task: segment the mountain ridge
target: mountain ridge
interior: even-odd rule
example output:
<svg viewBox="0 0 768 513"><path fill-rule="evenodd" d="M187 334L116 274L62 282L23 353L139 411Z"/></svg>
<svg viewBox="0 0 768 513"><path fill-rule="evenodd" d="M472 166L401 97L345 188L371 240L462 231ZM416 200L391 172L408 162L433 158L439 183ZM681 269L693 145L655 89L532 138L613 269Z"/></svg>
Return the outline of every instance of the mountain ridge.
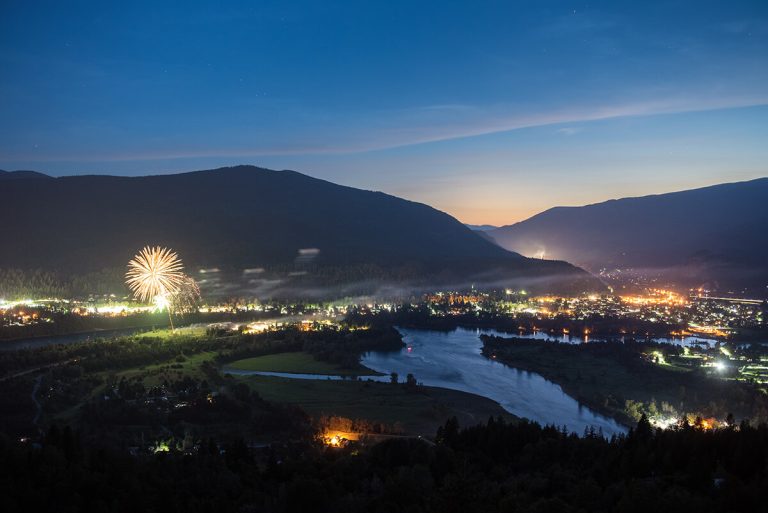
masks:
<svg viewBox="0 0 768 513"><path fill-rule="evenodd" d="M7 180L34 179L54 179L50 176L36 171L25 170L21 170L11 171L0 170L0 181Z"/></svg>
<svg viewBox="0 0 768 513"><path fill-rule="evenodd" d="M634 269L651 274L672 277L677 273L686 285L722 289L740 289L751 288L761 294L768 279L768 244L760 238L768 227L768 177L753 180L721 184L675 192L617 199L576 207L554 207L523 221L487 232L501 246L528 256L540 256L564 259L594 272L606 269Z"/></svg>
<svg viewBox="0 0 768 513"><path fill-rule="evenodd" d="M237 273L246 269L281 268L297 274L315 272L317 268L350 268L372 265L399 279L431 279L443 283L453 280L470 281L478 277L505 283L531 278L542 279L553 276L570 280L589 280L587 274L563 262L541 263L509 252L484 239L447 214L428 206L375 191L366 191L336 184L289 170L274 171L253 166L238 166L176 174L129 177L102 175L78 175L38 181L24 180L3 181L10 200L0 205L0 215L17 221L0 226L0 238L16 242L0 248L0 267L51 268L63 273L80 274L124 266L137 250L150 243L174 247L193 268L219 268Z"/></svg>

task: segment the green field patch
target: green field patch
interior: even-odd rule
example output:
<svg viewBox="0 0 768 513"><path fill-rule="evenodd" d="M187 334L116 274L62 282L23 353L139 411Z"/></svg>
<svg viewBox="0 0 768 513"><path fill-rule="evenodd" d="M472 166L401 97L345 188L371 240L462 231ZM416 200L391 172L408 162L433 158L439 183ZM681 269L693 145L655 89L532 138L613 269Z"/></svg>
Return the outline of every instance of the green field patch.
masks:
<svg viewBox="0 0 768 513"><path fill-rule="evenodd" d="M135 334L134 337L139 338L159 338L165 340L175 337L186 336L203 337L206 332L206 327L196 326L189 326L187 327L182 327L172 330L169 328L162 328Z"/></svg>
<svg viewBox="0 0 768 513"><path fill-rule="evenodd" d="M201 352L178 359L169 360L161 363L148 365L124 370L119 372L110 372L102 373L104 377L112 373L118 380L122 378L129 379L139 377L146 387L160 386L165 380L170 381L182 379L185 375L195 379L204 379L205 377L200 368L201 364L207 360L213 361L217 353L215 352Z"/></svg>
<svg viewBox="0 0 768 513"><path fill-rule="evenodd" d="M329 375L350 376L361 376L378 375L380 374L360 364L355 369L344 368L334 364L318 360L308 353L302 352L286 352L239 360L227 365L233 369L250 371Z"/></svg>
<svg viewBox="0 0 768 513"><path fill-rule="evenodd" d="M509 420L515 418L494 401L473 394L441 388L420 386L415 390L409 390L401 384L382 383L362 380L319 380L296 379L267 376L250 376L239 378L268 401L294 404L299 406L312 416L331 415L401 426L406 433L433 436L437 428L454 415L462 426L469 426L487 421L490 416L501 416Z"/></svg>

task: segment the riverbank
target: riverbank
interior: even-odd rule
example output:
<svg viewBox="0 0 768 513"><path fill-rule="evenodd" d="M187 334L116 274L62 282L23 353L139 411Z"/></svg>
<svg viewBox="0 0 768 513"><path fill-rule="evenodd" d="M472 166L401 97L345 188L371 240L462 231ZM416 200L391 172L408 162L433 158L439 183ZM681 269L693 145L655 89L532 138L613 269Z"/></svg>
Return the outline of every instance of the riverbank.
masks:
<svg viewBox="0 0 768 513"><path fill-rule="evenodd" d="M675 419L686 414L724 419L730 412L738 418L765 420L768 413L768 399L753 387L738 382L710 378L694 370L683 370L673 366L656 364L643 357L643 344L600 343L576 345L556 343L542 343L518 337L503 337L483 335L483 356L518 369L534 372L559 385L566 393L585 405L628 426L634 425L642 414L655 418Z"/></svg>
<svg viewBox="0 0 768 513"><path fill-rule="evenodd" d="M526 418L544 425L552 425L566 428L572 432L582 433L591 428L603 431L607 436L626 432L626 426L619 424L612 419L582 405L556 384L539 374L511 368L481 355L482 344L479 331L460 328L450 332L398 328L408 346L399 351L365 353L361 362L365 366L385 374L395 372L402 378L411 373L421 384L471 393L496 401L507 411L521 418ZM491 330L485 330L487 334L500 334Z"/></svg>
<svg viewBox="0 0 768 513"><path fill-rule="evenodd" d="M265 399L272 402L296 405L313 417L335 416L353 419L364 419L369 423L386 425L392 430L406 434L434 437L437 429L449 418L456 417L461 426L472 426L486 422L491 417L501 417L508 421L515 421L519 419L505 410L496 402L477 395L438 387L420 386L410 389L403 384L380 383L363 380L309 380L267 376L237 377Z"/></svg>

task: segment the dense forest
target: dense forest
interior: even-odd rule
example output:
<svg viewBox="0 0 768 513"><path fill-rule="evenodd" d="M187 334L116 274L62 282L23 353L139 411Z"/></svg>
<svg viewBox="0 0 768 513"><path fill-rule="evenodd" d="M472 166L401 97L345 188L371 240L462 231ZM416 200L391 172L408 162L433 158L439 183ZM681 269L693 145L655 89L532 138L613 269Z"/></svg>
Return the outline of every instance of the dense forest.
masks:
<svg viewBox="0 0 768 513"><path fill-rule="evenodd" d="M243 442L233 441L221 444L209 439L195 451L176 451L138 456L108 445L83 445L76 430L53 427L38 447L0 437L0 510L10 513L26 511L87 512L220 512L237 511L341 513L393 511L455 513L530 512L753 512L766 510L764 491L768 485L768 427L744 425L711 432L684 425L672 430L654 431L644 418L628 435L608 440L591 431L580 436L526 422L509 424L497 419L461 430L453 418L437 431L436 445L414 438L393 439L371 446L324 447L311 441L249 449Z"/></svg>

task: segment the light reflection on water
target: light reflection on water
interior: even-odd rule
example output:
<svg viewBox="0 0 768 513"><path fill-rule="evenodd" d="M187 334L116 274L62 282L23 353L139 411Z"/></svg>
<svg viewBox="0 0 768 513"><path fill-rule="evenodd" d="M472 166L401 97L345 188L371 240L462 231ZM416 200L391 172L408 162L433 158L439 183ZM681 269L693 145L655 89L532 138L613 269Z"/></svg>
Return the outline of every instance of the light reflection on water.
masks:
<svg viewBox="0 0 768 513"><path fill-rule="evenodd" d="M569 335L571 334L558 334L541 331L534 332L521 332L497 333L501 336L525 338L545 341L550 340L562 343L577 344L588 342L606 341L600 337ZM695 336L675 337L671 338L657 337L646 337L628 335L610 339L623 342L626 340L634 339L638 341L650 341L688 347L699 345L713 347L717 343L716 339Z"/></svg>

